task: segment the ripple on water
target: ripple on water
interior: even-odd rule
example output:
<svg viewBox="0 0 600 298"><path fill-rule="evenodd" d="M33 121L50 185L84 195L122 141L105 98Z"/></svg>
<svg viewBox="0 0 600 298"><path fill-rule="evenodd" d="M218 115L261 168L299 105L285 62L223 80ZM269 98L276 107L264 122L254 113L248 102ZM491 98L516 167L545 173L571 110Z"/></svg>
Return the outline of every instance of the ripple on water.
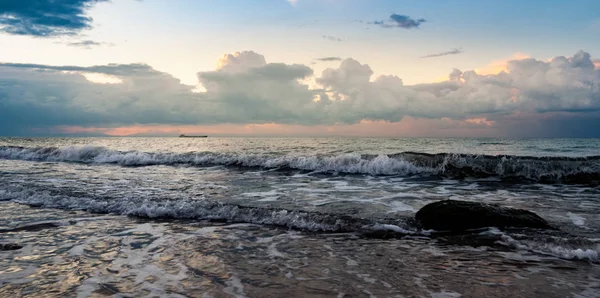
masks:
<svg viewBox="0 0 600 298"><path fill-rule="evenodd" d="M48 216L73 217L70 223L52 229L18 232L7 235L7 239L20 241L27 247L19 251L1 252L0 269L0 296L9 297L26 289L31 292L22 296L37 297L59 293L71 296L112 295L200 296L204 294L215 296L253 297L262 296L359 296L367 293L381 297L400 295L413 296L458 297L456 295L485 297L532 296L561 297L576 294L586 298L598 294L599 265L561 259L527 250L496 247L467 247L439 243L424 237L389 240L385 241L361 238L351 234L312 234L245 224L234 225L183 221L148 221L116 216L97 216L83 220L81 215L57 210L39 209L13 204L0 204L0 214L19 213L22 221L34 221L47 212Z"/></svg>

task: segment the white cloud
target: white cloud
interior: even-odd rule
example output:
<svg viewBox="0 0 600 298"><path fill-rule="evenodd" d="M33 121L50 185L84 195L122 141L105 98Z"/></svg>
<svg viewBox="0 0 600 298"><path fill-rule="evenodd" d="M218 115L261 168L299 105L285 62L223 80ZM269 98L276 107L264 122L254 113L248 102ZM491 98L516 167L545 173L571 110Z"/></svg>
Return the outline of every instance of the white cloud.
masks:
<svg viewBox="0 0 600 298"><path fill-rule="evenodd" d="M110 75L94 73L82 73L83 76L89 81L94 83L105 84L118 84L123 83L123 81L117 77Z"/></svg>
<svg viewBox="0 0 600 298"><path fill-rule="evenodd" d="M474 71L453 70L446 81L431 84L405 85L398 76L374 76L370 67L353 59L345 59L335 68L327 68L315 79L319 89L311 89L304 81L313 75L313 70L305 65L296 64L268 63L263 55L248 51L224 55L219 59L215 71L198 72L198 86L185 85L171 75L157 71L144 64L112 65L85 67L18 64L0 64L0 134L25 128L62 125L97 126L144 124L278 123L308 125L342 123L358 123L362 120L397 122L406 116L421 118L446 118L489 126L501 125L512 114L533 115L557 112L587 115L591 112L600 111L600 73L587 53L579 52L571 57L557 57L547 62L530 58L510 61L502 68L507 70L497 74L481 75ZM96 78L110 78L112 84L102 84L90 78L92 72Z"/></svg>
<svg viewBox="0 0 600 298"><path fill-rule="evenodd" d="M246 71L252 68L261 67L266 65L266 60L263 56L252 51L245 51L241 52L236 52L232 54L225 54L217 61L217 65L216 70L231 73L238 73Z"/></svg>
<svg viewBox="0 0 600 298"><path fill-rule="evenodd" d="M334 92L333 97L346 99L336 107L341 118L350 119L349 113L371 119L395 121L404 115L432 118L450 117L457 119L481 115L509 114L515 111L540 112L565 111L594 111L600 109L600 72L595 69L588 53L580 51L570 58L558 57L548 62L532 59L514 60L507 63L508 72L491 75L480 75L473 71L462 71L455 69L450 74L448 80L440 83L405 86L399 78L392 76L382 76L372 80L372 71L368 65L363 65L352 59L345 59L337 69L326 69L316 81Z"/></svg>

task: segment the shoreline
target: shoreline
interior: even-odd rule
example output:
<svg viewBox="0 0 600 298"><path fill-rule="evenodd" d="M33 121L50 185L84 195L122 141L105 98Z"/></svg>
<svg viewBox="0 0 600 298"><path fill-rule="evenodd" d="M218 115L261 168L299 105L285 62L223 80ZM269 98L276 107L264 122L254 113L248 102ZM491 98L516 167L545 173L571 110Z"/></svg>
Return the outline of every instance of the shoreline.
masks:
<svg viewBox="0 0 600 298"><path fill-rule="evenodd" d="M93 215L83 212L36 208L5 202L0 204L1 214L20 214L23 222L34 220L42 213L66 223L46 230L12 232L6 239L22 239L25 248L21 251L0 252L4 257L0 264L13 272L0 272L0 294L10 295L29 287L32 296L58 291L64 294L118 294L139 296L150 294L198 297L203 293L211 293L216 297L259 297L284 295L294 297L310 294L316 296L363 295L388 296L396 295L450 297L469 296L504 297L515 294L529 296L562 297L571 293L591 293L595 285L592 276L600 274L600 266L583 262L563 260L534 254L516 254L512 250L486 247L448 246L421 237L373 241L348 234L317 234L276 229L258 225L197 222L191 221L164 221L144 220L119 216ZM44 275L48 261L58 276L62 272L71 277L61 281L57 275ZM19 282L25 273L29 278Z"/></svg>

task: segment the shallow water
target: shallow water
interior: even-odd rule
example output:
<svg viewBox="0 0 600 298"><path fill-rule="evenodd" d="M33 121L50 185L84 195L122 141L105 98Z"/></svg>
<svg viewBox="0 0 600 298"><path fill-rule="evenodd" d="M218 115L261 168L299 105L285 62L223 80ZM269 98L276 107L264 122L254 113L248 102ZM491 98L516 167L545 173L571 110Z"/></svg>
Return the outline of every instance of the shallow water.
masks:
<svg viewBox="0 0 600 298"><path fill-rule="evenodd" d="M346 233L320 234L288 230L249 224L218 224L206 222L173 220L158 221L46 209L36 209L10 203L0 204L3 216L10 216L20 225L38 221L57 222L60 226L39 231L26 231L4 235L6 240L17 240L25 247L18 251L2 252L0 295L7 297L15 294L33 297L52 297L58 294L81 297L113 295L117 296L222 297L272 297L291 296L354 297L358 296L399 297L466 297L537 297L596 297L600 286L600 268L593 263L566 260L525 250L494 247L473 247L440 243L424 237L408 237L390 240L369 239Z"/></svg>
<svg viewBox="0 0 600 298"><path fill-rule="evenodd" d="M0 233L0 243L18 243L24 248L13 251L0 251L0 296L74 296L263 297L300 296L347 297L484 297L598 297L600 293L600 179L600 140L404 139L296 139L218 138L196 139L162 138L60 138L52 139L0 139L0 230L40 223L58 223L57 227ZM562 230L558 232L484 230L470 236L489 241L434 236L434 231L422 231L411 222L415 212L428 203L447 198L492 203L534 211ZM392 239L373 239L368 235L377 230L397 231Z"/></svg>

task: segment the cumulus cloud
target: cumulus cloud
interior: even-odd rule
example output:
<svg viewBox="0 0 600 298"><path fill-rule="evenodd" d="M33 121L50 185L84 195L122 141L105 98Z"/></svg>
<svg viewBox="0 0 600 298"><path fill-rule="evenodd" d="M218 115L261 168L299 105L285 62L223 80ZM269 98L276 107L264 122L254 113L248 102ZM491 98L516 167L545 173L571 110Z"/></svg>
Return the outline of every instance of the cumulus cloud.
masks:
<svg viewBox="0 0 600 298"><path fill-rule="evenodd" d="M462 49L458 48L447 51L438 53L437 53L421 56L421 58L431 58L444 56L451 55L455 55L460 54L465 52Z"/></svg>
<svg viewBox="0 0 600 298"><path fill-rule="evenodd" d="M0 30L6 33L16 35L26 35L40 37L45 37L61 35L74 35L84 29L90 28L92 19L86 15L86 11L95 4L107 0L63 0L59 1L49 0L20 0L16 1L0 1Z"/></svg>
<svg viewBox="0 0 600 298"><path fill-rule="evenodd" d="M313 74L312 69L304 65L295 64L289 65L278 63L267 63L262 55L252 52L244 52L231 55L227 55L222 58L216 71L198 73L199 82L207 91L201 96L206 101L218 103L210 115L222 122L235 123L266 123L273 122L291 124L308 124L323 120L316 113L318 104L313 101L315 95L307 85L299 83L299 81Z"/></svg>
<svg viewBox="0 0 600 298"><path fill-rule="evenodd" d="M327 105L329 115L343 123L357 123L361 119L396 122L407 116L420 118L439 119L447 118L490 127L503 127L507 135L565 135L564 131L570 131L570 135L590 136L594 134L598 137L598 132L591 132L590 123L600 124L600 71L595 69L588 53L580 51L571 57L557 57L548 62L534 59L513 60L507 63L507 72L489 75L481 75L473 71L453 70L445 82L407 86L403 84L400 78L393 76L381 76L373 78L371 68L352 59L345 59L338 68L326 69L321 77L317 78L317 82L329 90L328 95L333 101ZM544 127L558 127L557 121L571 125L552 132L547 131ZM541 127L535 125L514 127L514 123L527 123L531 121L546 124Z"/></svg>
<svg viewBox="0 0 600 298"><path fill-rule="evenodd" d="M97 47L108 46L106 47L115 46L112 43L98 42L91 40L81 40L83 41L69 42L65 44L73 47L77 47L85 49L91 49Z"/></svg>
<svg viewBox="0 0 600 298"><path fill-rule="evenodd" d="M217 70L227 72L234 72L234 73L246 71L250 69L264 66L267 64L264 56L256 53L252 51L244 51L242 52L236 52L232 54L225 54L218 60L217 65Z"/></svg>
<svg viewBox="0 0 600 298"><path fill-rule="evenodd" d="M384 28L395 28L410 29L414 29L418 28L423 23L427 21L422 18L418 19L414 19L406 15L392 14L388 20L377 21L371 22L371 24L378 25Z"/></svg>
<svg viewBox="0 0 600 298"><path fill-rule="evenodd" d="M120 123L135 123L184 121L190 116L179 109L191 109L190 86L181 85L178 80L167 74L156 71L148 66L139 64L96 66L87 68L66 66L62 67L26 64L1 64L0 69L0 102L4 108L0 110L0 126L5 130L10 130L16 126L33 127L42 127L52 125L82 125ZM99 73L119 77L121 84L99 84L91 82L85 77L85 73Z"/></svg>
<svg viewBox="0 0 600 298"><path fill-rule="evenodd" d="M218 68L214 71L198 73L198 77L206 92L194 93L195 86L185 85L171 75L156 70L145 64L115 64L86 67L6 63L0 65L0 127L0 134L18 134L25 129L60 125L91 126L112 126L138 124L206 124L229 123L297 123L308 124L317 120L310 111L319 105L313 101L315 92L297 81L313 74L312 69L303 65L289 65L277 63L266 63L263 56L252 52L243 52L224 56L219 61ZM85 78L87 73L93 73L111 76L120 79L120 84L97 84Z"/></svg>
<svg viewBox="0 0 600 298"><path fill-rule="evenodd" d="M589 125L600 124L600 74L589 54L581 51L570 57L559 57L546 61L531 58L508 61L503 71L493 74L480 74L475 71L454 69L445 81L431 84L405 85L400 77L389 75L375 76L370 66L350 58L342 60L338 66L326 69L315 77L316 87L309 87L306 79L315 75L309 66L298 64L269 63L261 54L249 51L224 55L219 59L215 70L197 73L198 83L206 91L196 92L196 87L183 84L172 76L144 64L113 64L88 67L6 63L0 65L0 134L21 134L34 128L66 126L91 127L111 127L133 125L195 125L275 123L293 125L313 125L356 124L368 121L396 123L407 117L415 119L437 119L460 127L503 130L510 135L533 133L540 135L547 131L543 127L555 127L555 135L568 130L556 123L568 124L572 135L598 135L597 129L592 131ZM89 78L90 73L115 78L112 84L100 84ZM533 125L544 122L545 126Z"/></svg>

